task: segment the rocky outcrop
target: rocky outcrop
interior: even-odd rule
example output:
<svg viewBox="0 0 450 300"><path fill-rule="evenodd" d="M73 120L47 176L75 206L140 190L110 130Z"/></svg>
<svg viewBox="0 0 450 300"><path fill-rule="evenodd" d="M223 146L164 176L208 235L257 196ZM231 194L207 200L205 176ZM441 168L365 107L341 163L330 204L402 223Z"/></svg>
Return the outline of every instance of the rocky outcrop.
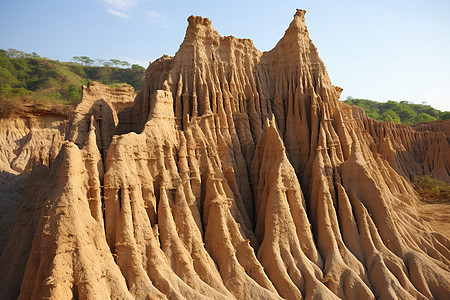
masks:
<svg viewBox="0 0 450 300"><path fill-rule="evenodd" d="M365 132L369 133L368 140L371 145L372 151L378 153L401 175L412 180L415 175L430 175L443 181L450 182L449 174L450 166L450 149L449 145L450 139L448 138L450 125L450 120L414 126L414 130L407 126L390 123L380 123L364 115L360 118L357 117L358 126L364 128Z"/></svg>
<svg viewBox="0 0 450 300"><path fill-rule="evenodd" d="M443 121L439 121L427 123L423 123L419 124L413 126L413 129L417 131L425 131L436 132L440 132L444 133L447 137L447 139L450 135L450 120L447 120Z"/></svg>
<svg viewBox="0 0 450 300"><path fill-rule="evenodd" d="M37 113L28 112L24 115L11 115L5 118L0 118L0 228L2 228L0 235L0 252L1 254L8 239L17 216L17 208L22 197L29 172L35 167L39 165L50 166L60 150L64 137L67 116L42 109Z"/></svg>
<svg viewBox="0 0 450 300"><path fill-rule="evenodd" d="M120 88L110 88L96 82L89 82L88 86L83 86L82 95L82 100L75 110L74 115L70 123L70 127L66 136L66 140L73 142L81 148L86 142L90 131L90 127L94 125L96 136L96 144L103 156L106 156L112 136L114 133L118 124L118 113L127 108L133 105L135 95L133 87L129 86L125 86Z"/></svg>
<svg viewBox="0 0 450 300"><path fill-rule="evenodd" d="M133 89L128 87L113 89L91 81L88 86L83 87L82 100L73 113L66 107L43 105L26 105L21 111L17 110L0 120L0 225L2 229L0 236L0 266L8 265L12 268L3 268L2 289L2 298L16 298L24 273L32 242L41 217L42 210L47 201L52 189L56 187L59 176L57 169L65 169L59 164L52 166L64 144L64 140L72 140L77 142L81 148L87 142L90 132L94 132L95 141L91 141L91 145L100 145L96 153L90 146L86 155L88 161L93 156L103 154L102 143L108 145L117 123L117 113L133 104L134 94ZM98 168L95 184L99 186L103 173L103 164L100 159L97 166L92 166L86 171L91 172ZM101 203L99 195L97 203ZM7 241L9 245L5 248Z"/></svg>
<svg viewBox="0 0 450 300"><path fill-rule="evenodd" d="M149 298L192 299L338 299L445 299L450 292L450 242L418 215L419 202L409 179L416 174L429 174L448 181L448 141L444 133L416 131L405 126L373 121L360 110L339 102L340 88L333 86L305 26L304 11L298 10L284 36L272 51L261 53L247 40L219 36L206 18L190 17L185 39L174 57L164 57L151 64L146 72L145 83L132 106L120 112L99 95L78 108L60 152L46 175L30 181L13 234L0 259L0 268L6 272L0 283L1 298L34 298L145 299ZM34 205L41 214L30 216L29 205ZM29 199L32 194L37 198L32 204ZM13 253L18 244L22 251Z"/></svg>

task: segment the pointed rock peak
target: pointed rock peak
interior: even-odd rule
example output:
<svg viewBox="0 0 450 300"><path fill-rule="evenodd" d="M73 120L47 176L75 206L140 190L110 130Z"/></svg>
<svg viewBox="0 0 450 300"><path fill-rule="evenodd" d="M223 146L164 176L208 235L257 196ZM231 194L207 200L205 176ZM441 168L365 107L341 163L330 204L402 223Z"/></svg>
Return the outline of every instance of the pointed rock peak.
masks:
<svg viewBox="0 0 450 300"><path fill-rule="evenodd" d="M297 9L296 13L294 14L294 18L292 22L290 23L289 27L286 31L285 36L289 34L296 34L300 33L303 34L307 34L307 28L305 19L305 15L306 11L305 10Z"/></svg>
<svg viewBox="0 0 450 300"><path fill-rule="evenodd" d="M295 14L294 15L294 19L299 18L301 19L299 20L303 20L304 23L305 19L306 10L298 9L297 9Z"/></svg>
<svg viewBox="0 0 450 300"><path fill-rule="evenodd" d="M291 59L297 60L299 54L304 54L308 53L310 49L315 51L315 47L310 39L306 24L305 17L306 10L297 9L293 19L289 26L286 30L284 35L273 49L267 53L271 56L273 55L280 56L279 59L286 61L289 65L293 63Z"/></svg>
<svg viewBox="0 0 450 300"><path fill-rule="evenodd" d="M200 16L195 16L191 15L187 20L189 24L190 28L192 26L211 26L211 22L208 18L204 18Z"/></svg>
<svg viewBox="0 0 450 300"><path fill-rule="evenodd" d="M267 61L271 61L276 60L280 70L292 69L294 65L297 69L299 67L307 69L309 67L315 71L315 77L320 73L326 78L315 78L320 81L325 80L324 86L331 85L324 65L320 58L317 50L309 36L309 35L305 20L305 10L297 9L293 19L289 26L286 30L284 35L273 49L265 53ZM321 72L316 72L318 69Z"/></svg>
<svg viewBox="0 0 450 300"><path fill-rule="evenodd" d="M271 119L267 118L266 119L266 128L272 127L273 129L277 130L277 126L276 121L274 114L273 113Z"/></svg>
<svg viewBox="0 0 450 300"><path fill-rule="evenodd" d="M284 143L279 133L274 115L272 114L272 119L266 118L265 144L270 145L270 151L275 150L279 150L284 151L285 149Z"/></svg>
<svg viewBox="0 0 450 300"><path fill-rule="evenodd" d="M208 38L216 39L220 37L219 33L212 27L211 22L208 18L204 18L199 16L191 16L187 19L188 25L186 32L185 38L182 44L190 43Z"/></svg>

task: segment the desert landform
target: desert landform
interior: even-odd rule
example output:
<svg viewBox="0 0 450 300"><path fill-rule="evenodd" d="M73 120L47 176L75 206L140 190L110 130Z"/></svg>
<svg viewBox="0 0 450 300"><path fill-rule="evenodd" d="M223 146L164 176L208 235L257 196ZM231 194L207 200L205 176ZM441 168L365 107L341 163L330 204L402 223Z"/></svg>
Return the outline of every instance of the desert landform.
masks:
<svg viewBox="0 0 450 300"><path fill-rule="evenodd" d="M450 299L450 227L448 203L425 204L411 184L415 175L429 175L450 184L450 120L413 127L372 120L359 108L339 101L341 88L332 85L325 66L308 34L304 10L297 10L285 34L271 51L261 53L250 40L220 35L206 17L189 16L185 38L174 57L164 56L149 65L143 86L137 96L130 87L112 88L93 82L83 88L82 100L69 117L57 108L34 107L0 121L0 299Z"/></svg>

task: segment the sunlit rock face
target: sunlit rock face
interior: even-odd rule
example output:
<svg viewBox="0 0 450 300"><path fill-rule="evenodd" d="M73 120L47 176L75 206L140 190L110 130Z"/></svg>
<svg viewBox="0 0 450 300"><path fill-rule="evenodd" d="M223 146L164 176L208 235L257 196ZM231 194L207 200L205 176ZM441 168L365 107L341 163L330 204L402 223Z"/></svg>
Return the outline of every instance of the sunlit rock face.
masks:
<svg viewBox="0 0 450 300"><path fill-rule="evenodd" d="M0 259L0 298L103 299L303 299L445 299L450 293L450 240L421 218L419 202L410 181L414 175L430 174L443 180L449 181L450 148L445 132L429 127L416 131L406 126L373 121L361 110L338 101L341 89L332 85L325 67L309 37L305 22L305 11L298 10L284 36L270 52L259 52L250 40L220 36L208 19L191 16L184 41L174 57L164 57L152 63L147 70L144 84L131 107L125 108L126 94L106 90L92 97L85 96L69 126L58 156L52 160L50 168L35 168L31 173L20 205L17 221Z"/></svg>

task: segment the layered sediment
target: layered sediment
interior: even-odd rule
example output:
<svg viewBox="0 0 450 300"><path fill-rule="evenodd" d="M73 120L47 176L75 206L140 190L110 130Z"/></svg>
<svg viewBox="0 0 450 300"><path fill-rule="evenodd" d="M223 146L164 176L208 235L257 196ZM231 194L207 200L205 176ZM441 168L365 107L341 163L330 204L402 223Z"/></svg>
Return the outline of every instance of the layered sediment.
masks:
<svg viewBox="0 0 450 300"><path fill-rule="evenodd" d="M174 57L164 57L152 63L147 70L144 84L131 107L118 109L103 97L86 97L78 107L60 151L48 169L32 171L11 238L0 258L0 268L5 271L0 282L1 298L158 299L376 299L445 299L450 293L450 244L448 239L419 216L419 200L411 184L412 176L426 174L449 181L450 147L445 129L415 130L406 126L373 121L361 110L338 101L341 89L332 85L316 48L309 37L303 11L298 10L284 36L271 52L259 52L250 40L220 36L208 19L191 16L184 41ZM117 93L113 99L126 99Z"/></svg>

